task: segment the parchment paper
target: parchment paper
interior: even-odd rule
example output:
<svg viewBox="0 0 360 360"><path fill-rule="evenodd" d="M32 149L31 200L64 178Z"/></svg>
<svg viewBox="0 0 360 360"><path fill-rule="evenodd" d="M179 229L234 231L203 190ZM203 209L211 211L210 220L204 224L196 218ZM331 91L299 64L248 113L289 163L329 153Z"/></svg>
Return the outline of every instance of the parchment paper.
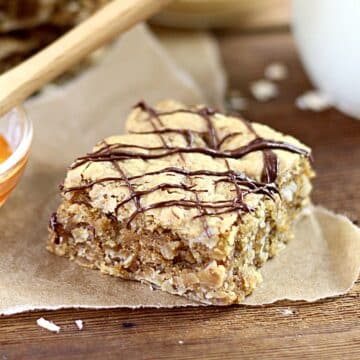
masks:
<svg viewBox="0 0 360 360"><path fill-rule="evenodd" d="M31 157L24 177L11 198L0 211L0 314L9 314L36 309L54 309L68 307L130 307L166 307L199 305L185 299L158 291L151 291L148 286L103 275L96 271L84 269L66 259L48 253L45 248L49 215L56 207L59 201L57 186L64 178L67 166L76 157L91 149L92 145L105 136L122 132L124 117L136 101L141 98L153 103L163 98L173 97L187 103L204 102L204 97L186 71L180 69L152 35L143 27L138 27L123 37L104 58L101 64L88 71L65 87L49 92L27 104L27 109L34 122L35 134ZM345 293L352 286L358 275L360 266L360 230L344 217L332 214L323 209L316 208L299 222L296 228L296 239L277 257L266 264L263 269L264 282L244 303L254 305L270 303L280 299L285 299L314 301L318 299ZM209 72L209 85L213 78Z"/></svg>

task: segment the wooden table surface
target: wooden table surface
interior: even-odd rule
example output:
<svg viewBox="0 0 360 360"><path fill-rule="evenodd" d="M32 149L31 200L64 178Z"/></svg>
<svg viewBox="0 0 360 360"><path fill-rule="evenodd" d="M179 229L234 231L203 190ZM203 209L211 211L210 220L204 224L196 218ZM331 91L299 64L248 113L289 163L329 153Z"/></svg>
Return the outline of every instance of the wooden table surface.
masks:
<svg viewBox="0 0 360 360"><path fill-rule="evenodd" d="M273 305L258 307L248 307L236 306L223 308L219 307L148 310L66 310L51 312L35 312L0 318L0 359L167 359L180 358L184 359L287 358L327 358L360 359L360 282L347 295L314 303L292 302L283 301ZM265 104L260 104L250 100L249 108L244 114L249 119L269 124L280 130L294 135L313 147L318 176L315 182L314 201L338 212L345 214L355 221L360 219L360 123L345 116L334 110L317 113L301 111L294 106L295 97L311 87L302 70L290 35L286 31L269 34L252 34L242 35L231 33L218 35L231 86L248 94L248 83L261 77L265 65L274 60L281 60L289 66L289 78L280 83L280 98ZM54 334L38 327L35 320L43 316L62 326L61 334ZM85 322L84 331L78 331L74 324L75 319L81 319ZM291 309L293 314L287 316L283 309Z"/></svg>

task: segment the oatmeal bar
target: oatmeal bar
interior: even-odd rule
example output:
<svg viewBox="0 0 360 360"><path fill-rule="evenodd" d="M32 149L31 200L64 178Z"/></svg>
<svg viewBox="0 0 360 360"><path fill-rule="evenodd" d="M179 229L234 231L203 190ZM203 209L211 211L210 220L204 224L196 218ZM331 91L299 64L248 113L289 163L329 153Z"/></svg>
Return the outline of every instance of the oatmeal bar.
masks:
<svg viewBox="0 0 360 360"><path fill-rule="evenodd" d="M127 134L109 137L98 144L91 153L79 158L72 164L62 187L62 204L51 217L48 249L55 254L69 258L84 266L126 279L139 280L159 289L205 303L222 305L241 302L261 281L260 266L279 252L293 236L292 226L297 216L309 202L313 172L309 161L310 149L292 137L284 135L266 126L223 114L203 106L186 107L174 101L166 101L153 108L143 102L136 105L127 122Z"/></svg>
<svg viewBox="0 0 360 360"><path fill-rule="evenodd" d="M55 40L60 36L91 15L111 0L0 0L0 75L25 60ZM65 73L67 77L71 75L79 69L80 65L70 72ZM87 59L80 63L81 67L90 65Z"/></svg>

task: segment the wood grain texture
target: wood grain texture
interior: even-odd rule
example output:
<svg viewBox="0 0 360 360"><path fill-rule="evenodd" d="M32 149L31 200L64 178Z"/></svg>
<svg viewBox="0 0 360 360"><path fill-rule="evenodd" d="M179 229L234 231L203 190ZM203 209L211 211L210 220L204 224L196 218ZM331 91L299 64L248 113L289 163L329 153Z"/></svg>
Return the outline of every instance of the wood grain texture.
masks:
<svg viewBox="0 0 360 360"><path fill-rule="evenodd" d="M248 1L230 0L177 0L172 4L152 19L152 22L172 27L177 26L181 28L223 28L234 28L249 31L257 31L260 29L278 28L288 26L290 19L290 0L252 0Z"/></svg>
<svg viewBox="0 0 360 360"><path fill-rule="evenodd" d="M351 359L360 358L360 283L346 296L312 303L282 301L273 305L252 308L237 306L222 308L217 307L150 310L66 310L51 312L36 312L0 318L0 359L206 359L278 359L282 358ZM321 113L311 113L298 110L293 104L296 96L311 87L301 69L290 35L285 33L268 35L219 35L224 61L229 73L231 86L247 93L249 82L262 76L264 66L274 60L281 60L288 64L290 72L289 78L279 84L281 92L280 98L262 105L251 100L245 115L250 119L263 122L285 132L293 134L312 146L314 150L318 177L315 182L314 198L316 203L320 203L336 211L346 214L353 219L360 219L360 123L332 110ZM36 326L36 321L41 315L63 327L60 334L53 334ZM79 332L73 322L77 319L84 319L84 330ZM285 309L290 309L293 313L286 316Z"/></svg>

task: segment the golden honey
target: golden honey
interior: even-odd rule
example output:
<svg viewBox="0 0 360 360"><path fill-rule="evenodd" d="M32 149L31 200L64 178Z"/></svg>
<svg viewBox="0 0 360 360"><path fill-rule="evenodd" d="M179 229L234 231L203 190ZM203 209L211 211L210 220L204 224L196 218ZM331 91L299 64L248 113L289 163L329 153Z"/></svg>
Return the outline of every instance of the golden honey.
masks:
<svg viewBox="0 0 360 360"><path fill-rule="evenodd" d="M14 188L17 184L23 172L26 163L28 158L28 154L26 154L16 165L3 174L0 174L0 208L4 204L10 193ZM10 147L8 143L4 137L0 135L0 164L2 164L5 160L11 156L12 152Z"/></svg>
<svg viewBox="0 0 360 360"><path fill-rule="evenodd" d="M11 154L12 152L10 147L8 143L5 138L1 135L0 136L0 163L4 162Z"/></svg>
<svg viewBox="0 0 360 360"><path fill-rule="evenodd" d="M32 140L33 130L31 121L28 118L22 107L16 107L6 114L0 116L0 125L1 130L0 137L0 207L2 206L12 191L16 186L22 175L29 156L29 153Z"/></svg>

